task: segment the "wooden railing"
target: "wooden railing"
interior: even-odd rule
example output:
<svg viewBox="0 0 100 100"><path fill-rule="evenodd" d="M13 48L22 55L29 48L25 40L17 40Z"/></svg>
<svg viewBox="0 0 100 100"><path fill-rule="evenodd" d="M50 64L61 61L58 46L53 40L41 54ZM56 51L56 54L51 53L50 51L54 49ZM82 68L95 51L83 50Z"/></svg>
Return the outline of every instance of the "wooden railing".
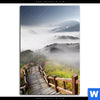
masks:
<svg viewBox="0 0 100 100"><path fill-rule="evenodd" d="M44 79L48 85L50 88L50 86L55 88L56 92L60 91L59 90L67 94L71 94L76 95L78 94L78 84L80 84L80 80L78 80L78 76L76 75L72 75L72 79L68 78L59 78L55 76L57 75L55 75L52 77L50 77L47 75L46 74L41 66L39 64L38 69L39 67L39 71L42 75ZM68 82L72 83L72 91L67 90L66 87L65 83ZM63 81L63 88L59 87L58 85L58 81ZM51 83L50 80L54 81Z"/></svg>
<svg viewBox="0 0 100 100"><path fill-rule="evenodd" d="M21 88L20 86L20 94L25 94L25 93L28 89L29 85L27 79L28 72L29 70L32 66L33 65L27 64L27 68L24 67L23 70L24 80L24 84Z"/></svg>
<svg viewBox="0 0 100 100"><path fill-rule="evenodd" d="M20 87L20 94L25 94L25 90L26 92L28 88L27 75L27 69L25 68L23 69L24 81L24 86Z"/></svg>

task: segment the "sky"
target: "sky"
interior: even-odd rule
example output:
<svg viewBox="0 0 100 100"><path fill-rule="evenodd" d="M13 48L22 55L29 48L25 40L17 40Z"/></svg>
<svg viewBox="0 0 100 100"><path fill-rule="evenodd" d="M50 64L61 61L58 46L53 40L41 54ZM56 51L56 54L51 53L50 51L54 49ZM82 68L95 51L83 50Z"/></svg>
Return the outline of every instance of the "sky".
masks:
<svg viewBox="0 0 100 100"><path fill-rule="evenodd" d="M20 11L20 24L23 26L33 26L46 25L55 24L61 22L63 22L69 20L75 20L79 21L80 17L80 6L21 6Z"/></svg>

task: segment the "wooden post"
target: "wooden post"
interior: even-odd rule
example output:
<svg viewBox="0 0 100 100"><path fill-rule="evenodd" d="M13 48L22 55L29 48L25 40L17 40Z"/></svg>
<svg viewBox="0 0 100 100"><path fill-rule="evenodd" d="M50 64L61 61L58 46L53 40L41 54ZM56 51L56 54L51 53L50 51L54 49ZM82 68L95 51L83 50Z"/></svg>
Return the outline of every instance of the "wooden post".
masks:
<svg viewBox="0 0 100 100"><path fill-rule="evenodd" d="M50 80L48 79L49 75L47 75L48 86L50 87L49 82L50 84Z"/></svg>
<svg viewBox="0 0 100 100"><path fill-rule="evenodd" d="M26 68L25 67L26 76L27 78L28 73Z"/></svg>
<svg viewBox="0 0 100 100"><path fill-rule="evenodd" d="M78 77L77 75L73 75L72 78L72 94L78 94L78 84L76 84L76 79L77 81Z"/></svg>
<svg viewBox="0 0 100 100"><path fill-rule="evenodd" d="M44 76L43 69L42 70L43 79L45 80Z"/></svg>
<svg viewBox="0 0 100 100"><path fill-rule="evenodd" d="M27 70L24 66L24 75L26 75L27 77L28 72L27 74Z"/></svg>
<svg viewBox="0 0 100 100"><path fill-rule="evenodd" d="M28 83L26 81L24 84L25 88L25 91L29 90L28 89Z"/></svg>
<svg viewBox="0 0 100 100"><path fill-rule="evenodd" d="M54 83L56 92L58 92L57 85L57 80L54 79L56 79L56 75L54 75L53 78Z"/></svg>
<svg viewBox="0 0 100 100"><path fill-rule="evenodd" d="M64 89L66 89L66 86L65 81L63 81Z"/></svg>
<svg viewBox="0 0 100 100"><path fill-rule="evenodd" d="M26 75L25 71L25 68L23 68L23 73L24 77Z"/></svg>

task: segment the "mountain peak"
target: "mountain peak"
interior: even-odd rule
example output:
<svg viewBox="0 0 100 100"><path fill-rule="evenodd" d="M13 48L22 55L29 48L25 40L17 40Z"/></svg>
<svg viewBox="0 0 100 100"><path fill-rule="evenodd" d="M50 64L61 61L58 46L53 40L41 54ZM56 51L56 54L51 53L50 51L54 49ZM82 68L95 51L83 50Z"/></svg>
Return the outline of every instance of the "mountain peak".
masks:
<svg viewBox="0 0 100 100"><path fill-rule="evenodd" d="M50 31L54 32L73 32L80 31L80 23L78 21L74 21L70 20L72 21L66 21L62 23L61 23L55 28Z"/></svg>

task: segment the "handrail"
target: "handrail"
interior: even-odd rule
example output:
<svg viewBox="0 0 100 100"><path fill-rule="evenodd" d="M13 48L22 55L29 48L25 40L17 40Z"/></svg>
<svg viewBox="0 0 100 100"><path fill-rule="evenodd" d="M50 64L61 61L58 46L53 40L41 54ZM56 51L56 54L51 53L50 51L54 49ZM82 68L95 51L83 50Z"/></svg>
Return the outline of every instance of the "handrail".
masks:
<svg viewBox="0 0 100 100"><path fill-rule="evenodd" d="M67 94L72 94L72 92L64 89L60 87L57 87L57 89L62 91L66 93Z"/></svg>
<svg viewBox="0 0 100 100"><path fill-rule="evenodd" d="M73 75L71 80L71 78L58 78L59 77L53 76L53 77L50 77L47 75L46 74L41 66L41 65L38 66L39 72L43 75L43 77L46 82L48 84L48 86L50 86L55 88L56 92L58 92L58 90L65 92L66 94L78 94L78 84L80 84L80 80L78 80L78 76L77 75ZM65 89L65 82L69 82L72 83L72 92ZM64 84L64 89L58 86L57 81L63 81ZM50 79L53 80L53 83L50 83ZM53 84L54 83L54 84Z"/></svg>
<svg viewBox="0 0 100 100"><path fill-rule="evenodd" d="M27 69L25 68L23 69L24 81L24 86L20 87L20 94L24 94L25 92L25 90L27 90L28 83L27 82Z"/></svg>
<svg viewBox="0 0 100 100"><path fill-rule="evenodd" d="M24 84L21 88L20 86L20 94L25 94L25 91L29 90L28 89L28 80L27 82L28 69L31 69L29 68L33 66L30 65L30 67L28 64L26 69L24 66L23 70L24 80ZM29 66L29 67L28 68L28 66Z"/></svg>
<svg viewBox="0 0 100 100"><path fill-rule="evenodd" d="M48 79L52 79L53 81L53 77L48 77Z"/></svg>
<svg viewBox="0 0 100 100"><path fill-rule="evenodd" d="M71 84L72 80L73 79L67 78L56 78L56 80L67 82L70 82Z"/></svg>

